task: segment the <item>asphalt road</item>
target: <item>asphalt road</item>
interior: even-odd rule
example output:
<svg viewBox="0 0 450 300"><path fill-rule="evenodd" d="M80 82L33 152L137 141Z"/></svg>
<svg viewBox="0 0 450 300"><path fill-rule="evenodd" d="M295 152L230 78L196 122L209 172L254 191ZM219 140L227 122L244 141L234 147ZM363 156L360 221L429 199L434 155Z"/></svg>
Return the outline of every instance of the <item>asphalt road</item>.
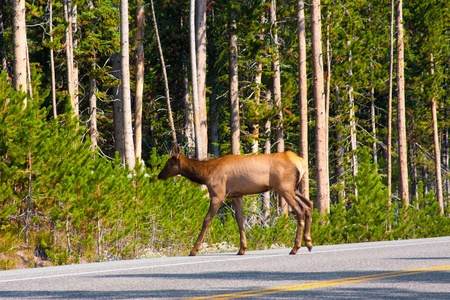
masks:
<svg viewBox="0 0 450 300"><path fill-rule="evenodd" d="M248 298L253 299L438 299L450 299L450 237L438 238L325 246L316 246L310 254L304 247L294 256L287 255L291 249L282 249L262 251L249 251L243 257L232 254L201 255L194 257L177 257L101 263L8 271L0 271L0 299L181 299L185 298L222 299Z"/></svg>

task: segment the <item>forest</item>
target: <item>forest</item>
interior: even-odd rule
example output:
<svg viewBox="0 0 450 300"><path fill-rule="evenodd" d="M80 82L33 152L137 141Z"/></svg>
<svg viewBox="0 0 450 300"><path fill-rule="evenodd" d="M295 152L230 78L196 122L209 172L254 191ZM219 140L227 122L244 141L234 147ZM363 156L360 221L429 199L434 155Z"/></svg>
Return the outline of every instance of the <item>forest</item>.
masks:
<svg viewBox="0 0 450 300"><path fill-rule="evenodd" d="M293 151L308 161L309 171L300 188L301 193L314 202L312 237L315 245L418 238L450 235L450 153L449 149L450 103L449 71L450 63L450 6L446 0L421 1L383 0L249 0L181 0L177 1L157 0L0 0L0 270L29 267L188 254L196 239L209 206L208 192L181 176L158 182L157 175L168 158L173 144L178 142L186 156L202 160L233 154L248 155ZM273 191L264 194L245 197L244 204L248 250L291 247L296 227L295 215ZM226 201L209 227L201 252L237 251L239 233L234 217L234 203Z"/></svg>

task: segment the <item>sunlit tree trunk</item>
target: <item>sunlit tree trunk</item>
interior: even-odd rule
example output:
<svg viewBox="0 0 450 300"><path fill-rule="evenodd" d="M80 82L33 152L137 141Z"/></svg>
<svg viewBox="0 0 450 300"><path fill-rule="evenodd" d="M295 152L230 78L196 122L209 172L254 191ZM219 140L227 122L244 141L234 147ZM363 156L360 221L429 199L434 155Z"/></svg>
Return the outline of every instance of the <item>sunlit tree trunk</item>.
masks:
<svg viewBox="0 0 450 300"><path fill-rule="evenodd" d="M51 78L52 103L53 116L55 120L57 117L57 112L56 91L56 84L55 71L54 54L53 49L50 49ZM53 6L52 1L49 1L49 14L50 36L50 41L53 42Z"/></svg>
<svg viewBox="0 0 450 300"><path fill-rule="evenodd" d="M197 68L198 100L199 126L200 126L197 138L202 145L199 151L199 157L197 158L203 159L207 157L208 138L207 133L206 95L206 59L207 55L206 40L206 0L197 0L195 3L195 43Z"/></svg>
<svg viewBox="0 0 450 300"><path fill-rule="evenodd" d="M435 164L436 186L436 194L439 205L440 211L440 215L444 214L443 188L442 182L441 167L441 158L440 147L438 126L437 115L436 100L434 96L432 96L431 101L431 107L433 126L434 149L435 155ZM430 73L432 76L434 73L434 68L433 55L431 52L430 57L431 66Z"/></svg>
<svg viewBox="0 0 450 300"><path fill-rule="evenodd" d="M131 101L129 59L129 34L128 11L128 0L120 0L120 28L121 62L121 71L122 93L123 124L124 155L124 163L128 164L129 168L133 170L135 166L135 155L133 138L132 117Z"/></svg>
<svg viewBox="0 0 450 300"><path fill-rule="evenodd" d="M262 209L263 219L266 223L270 221L270 209L271 211L270 198L271 193L272 192L268 191L262 194ZM270 138L271 134L271 122L269 118L265 123L264 130L265 141L264 148L264 154L270 154L271 152L271 142ZM268 106L271 105L271 93L269 90L266 94L266 101Z"/></svg>
<svg viewBox="0 0 450 300"><path fill-rule="evenodd" d="M404 52L403 29L402 6L402 0L397 0L397 14L396 18L397 22L397 118L399 149L400 179L400 195L405 208L409 207L410 199L409 201L408 178L407 149L406 132L406 118L405 95L404 68Z"/></svg>
<svg viewBox="0 0 450 300"><path fill-rule="evenodd" d="M145 13L144 2L141 0L136 0L136 5L137 7L135 25L136 23L136 30L134 40L136 50L135 51L135 63L136 67L135 72L135 153L136 157L140 162L142 154L142 108L143 102L144 80L144 50L143 41L144 35L145 17Z"/></svg>
<svg viewBox="0 0 450 300"><path fill-rule="evenodd" d="M25 0L13 0L13 15L14 13L13 24L14 28L13 31L13 54L14 58L13 65L14 66L13 71L13 83L15 91L20 91L27 92L27 46L26 23L26 15ZM27 101L28 100L24 99L24 105L27 106Z"/></svg>
<svg viewBox="0 0 450 300"><path fill-rule="evenodd" d="M76 98L75 74L74 63L74 56L73 49L74 51L73 36L73 21L72 19L73 15L72 0L64 0L64 11L66 26L66 49L67 71L68 89L68 93L71 100L72 107L74 111L74 115L78 117L79 111L78 106L78 102Z"/></svg>
<svg viewBox="0 0 450 300"><path fill-rule="evenodd" d="M308 150L308 109L307 86L306 50L305 23L304 4L304 0L297 0L297 18L298 32L299 70L299 104L300 110L299 115L300 119L299 134L300 132L299 145L299 155L309 163ZM301 182L300 191L306 198L309 198L309 175L308 169Z"/></svg>
<svg viewBox="0 0 450 300"><path fill-rule="evenodd" d="M275 140L277 152L284 152L285 150L284 142L283 123L283 119L281 99L281 80L278 44L277 24L276 11L276 0L271 0L270 11L270 22L272 27L273 47L274 57L272 63L272 68L273 76L272 74L273 84L273 102L278 110L277 117L277 121L274 128L275 134ZM285 200L280 196L278 200L279 205L280 213L284 215L287 215L289 211L289 208Z"/></svg>
<svg viewBox="0 0 450 300"><path fill-rule="evenodd" d="M230 13L229 36L229 42L230 46L229 59L229 86L230 108L230 118L231 140L231 154L237 155L240 154L240 133L239 110L239 104L238 81L238 51L236 29L236 22L234 19L234 13Z"/></svg>
<svg viewBox="0 0 450 300"><path fill-rule="evenodd" d="M328 154L327 143L327 138L326 110L325 105L324 82L322 56L321 27L321 13L320 0L313 0L311 4L311 29L312 37L311 42L312 48L313 86L315 109L315 144L316 166L317 196L317 205L319 212L323 215L327 214L330 210L330 206L329 183L327 159Z"/></svg>
<svg viewBox="0 0 450 300"><path fill-rule="evenodd" d="M95 57L96 53L96 49L92 49L93 55L91 65L92 70L89 78L89 128L90 140L92 144L90 148L92 152L97 148L98 142L97 119L97 97L96 95L98 90L97 87L96 80L93 74L96 68ZM91 10L95 7L92 0L88 1L88 9Z"/></svg>
<svg viewBox="0 0 450 300"><path fill-rule="evenodd" d="M395 15L394 2L396 0L391 0L391 11L390 34L390 55L389 78L388 106L387 132L387 179L388 201L389 207L391 203L392 187L392 111L393 77L393 69L394 61L393 63L394 52L393 54L394 42L393 34L394 28L394 13Z"/></svg>
<svg viewBox="0 0 450 300"><path fill-rule="evenodd" d="M197 159L201 159L206 151L203 146L202 140L201 125L199 102L198 87L197 62L196 38L195 21L195 0L190 0L190 41L191 65L192 84L193 104L194 127L195 137L195 155Z"/></svg>
<svg viewBox="0 0 450 300"><path fill-rule="evenodd" d="M356 152L357 145L356 128L355 110L356 110L354 101L354 97L353 92L354 92L353 85L349 84L348 88L349 108L350 130L350 140L352 155L352 170L354 182L355 183L354 190L354 194L356 198L358 195L356 184L356 177L358 169L358 164ZM349 49L348 61L349 61L350 68L348 71L348 77L351 78L353 74L352 67L351 68L352 53L350 49L351 42L347 40L347 45Z"/></svg>

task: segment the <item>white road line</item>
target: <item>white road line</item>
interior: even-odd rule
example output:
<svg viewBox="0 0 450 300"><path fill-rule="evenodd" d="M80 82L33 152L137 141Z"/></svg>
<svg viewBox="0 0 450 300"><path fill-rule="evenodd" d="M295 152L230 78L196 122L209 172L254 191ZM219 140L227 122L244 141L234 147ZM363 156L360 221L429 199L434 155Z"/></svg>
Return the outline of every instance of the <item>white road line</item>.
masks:
<svg viewBox="0 0 450 300"><path fill-rule="evenodd" d="M218 262L222 263L230 261L245 260L284 256L289 255L286 253L281 254L256 255L254 256L251 255L235 257L236 258L225 258L206 260L176 263L171 263L158 265L154 265L134 267L119 268L113 269L90 271L84 272L68 273L21 278L7 279L0 279L0 283L17 282L22 281L55 278L79 276L107 273L148 269L163 268L165 267L182 266L212 263ZM414 242L408 243L384 245L376 246L347 248L327 250L323 250L300 253L296 255L311 255L324 253L349 251L362 250L366 250L384 248L399 247L417 245L426 245L444 243L450 243L450 237L446 240L424 242Z"/></svg>

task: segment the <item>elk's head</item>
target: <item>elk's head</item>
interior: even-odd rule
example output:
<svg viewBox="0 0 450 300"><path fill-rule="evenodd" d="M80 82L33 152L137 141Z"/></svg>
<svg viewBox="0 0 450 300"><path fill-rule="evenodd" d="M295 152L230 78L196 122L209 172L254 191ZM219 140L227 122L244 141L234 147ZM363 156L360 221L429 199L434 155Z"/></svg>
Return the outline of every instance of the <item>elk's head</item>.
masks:
<svg viewBox="0 0 450 300"><path fill-rule="evenodd" d="M172 154L166 163L164 167L160 173L159 172L158 179L160 180L164 180L166 179L177 175L180 174L180 162L181 150L178 144L175 143L173 147Z"/></svg>

